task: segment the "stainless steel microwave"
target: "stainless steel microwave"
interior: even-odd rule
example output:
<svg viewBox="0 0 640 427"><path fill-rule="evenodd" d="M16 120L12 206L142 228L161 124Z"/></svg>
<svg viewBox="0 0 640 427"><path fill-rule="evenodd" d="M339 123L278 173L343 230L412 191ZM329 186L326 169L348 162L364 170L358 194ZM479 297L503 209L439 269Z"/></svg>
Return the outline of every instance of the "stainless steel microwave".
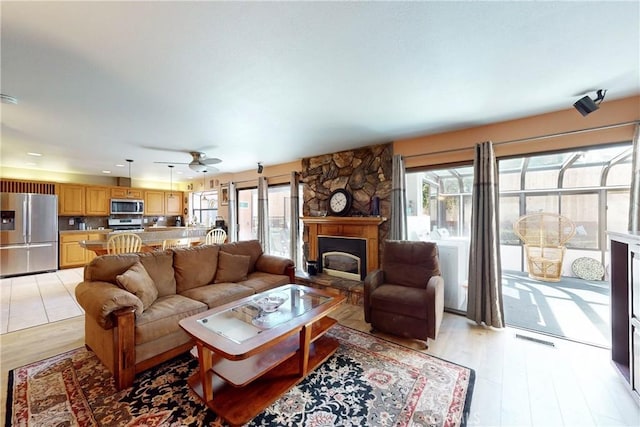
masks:
<svg viewBox="0 0 640 427"><path fill-rule="evenodd" d="M124 199L111 199L110 203L111 207L110 212L113 215L126 214L130 215L132 214L136 214L140 215L144 214L144 200Z"/></svg>

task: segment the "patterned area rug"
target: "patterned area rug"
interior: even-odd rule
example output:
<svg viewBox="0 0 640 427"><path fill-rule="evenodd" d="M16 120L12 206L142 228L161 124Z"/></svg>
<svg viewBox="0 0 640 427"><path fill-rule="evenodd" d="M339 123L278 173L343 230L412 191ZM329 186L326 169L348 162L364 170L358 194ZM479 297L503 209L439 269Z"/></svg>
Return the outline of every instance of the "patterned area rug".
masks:
<svg viewBox="0 0 640 427"><path fill-rule="evenodd" d="M247 425L255 426L465 426L468 415L475 374L471 369L436 358L337 324L328 333L340 340L340 347L334 355ZM117 392L110 374L100 363L93 353L81 348L13 370L9 373L6 426L222 426L226 425L216 414L206 408L188 386L186 380L197 368L197 361L188 353L139 375L133 387Z"/></svg>

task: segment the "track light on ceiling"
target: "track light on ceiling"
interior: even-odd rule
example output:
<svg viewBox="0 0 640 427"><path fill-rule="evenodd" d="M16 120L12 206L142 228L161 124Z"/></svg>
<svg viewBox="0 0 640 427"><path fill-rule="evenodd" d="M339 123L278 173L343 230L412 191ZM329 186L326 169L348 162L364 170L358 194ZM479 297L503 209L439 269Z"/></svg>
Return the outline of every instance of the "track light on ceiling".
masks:
<svg viewBox="0 0 640 427"><path fill-rule="evenodd" d="M260 174L263 172L263 166L261 162L258 162L257 173Z"/></svg>
<svg viewBox="0 0 640 427"><path fill-rule="evenodd" d="M595 99L591 99L588 95L581 98L573 104L574 108L584 116L586 116L599 108L599 104L604 100L605 95L607 91L603 89L599 89L601 90L597 90L597 96Z"/></svg>

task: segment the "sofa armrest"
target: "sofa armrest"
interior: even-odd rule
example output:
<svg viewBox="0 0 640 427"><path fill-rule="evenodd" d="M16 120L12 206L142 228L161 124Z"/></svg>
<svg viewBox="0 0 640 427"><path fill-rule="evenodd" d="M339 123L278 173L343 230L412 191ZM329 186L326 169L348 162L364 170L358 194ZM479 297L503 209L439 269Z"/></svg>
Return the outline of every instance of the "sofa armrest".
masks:
<svg viewBox="0 0 640 427"><path fill-rule="evenodd" d="M294 279L291 272L296 270L295 269L293 261L289 258L266 254L262 254L256 261L255 268L258 271L264 272L272 274L288 275L293 284Z"/></svg>
<svg viewBox="0 0 640 427"><path fill-rule="evenodd" d="M364 281L364 302L363 304L365 317L365 321L370 324L370 296L373 291L384 282L384 273L382 269L378 269L374 270L367 274Z"/></svg>
<svg viewBox="0 0 640 427"><path fill-rule="evenodd" d="M139 313L143 311L143 305L141 300L133 294L111 283L105 282L89 282L83 281L75 288L75 294L79 304L84 309L86 313L94 318L103 329L110 329L114 327L114 319L112 315L115 311L126 308L133 308Z"/></svg>

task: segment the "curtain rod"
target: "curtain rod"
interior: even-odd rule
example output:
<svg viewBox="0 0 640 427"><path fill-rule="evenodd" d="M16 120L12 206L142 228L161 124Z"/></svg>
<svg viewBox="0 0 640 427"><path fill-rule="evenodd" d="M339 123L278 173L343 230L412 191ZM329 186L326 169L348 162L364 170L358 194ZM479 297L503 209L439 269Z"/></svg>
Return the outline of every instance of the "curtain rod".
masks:
<svg viewBox="0 0 640 427"><path fill-rule="evenodd" d="M585 129L568 131L518 139L504 141L494 142L494 146L514 143L518 143L558 137L595 131L610 129L627 126L635 124L640 124L640 121L635 120L631 121L608 125L599 126ZM433 152L404 156L406 158L411 158L437 154L442 154L452 152L457 152L474 150L474 146L465 148L450 149Z"/></svg>
<svg viewBox="0 0 640 427"><path fill-rule="evenodd" d="M257 177L253 179L244 180L240 181L236 181L230 180L232 181L227 181L227 184L231 182L233 182L236 184L240 184L244 183L258 181L256 180L260 177ZM266 177L267 179L272 178L284 177L285 176L290 176L290 173L284 173L286 174L274 175Z"/></svg>

